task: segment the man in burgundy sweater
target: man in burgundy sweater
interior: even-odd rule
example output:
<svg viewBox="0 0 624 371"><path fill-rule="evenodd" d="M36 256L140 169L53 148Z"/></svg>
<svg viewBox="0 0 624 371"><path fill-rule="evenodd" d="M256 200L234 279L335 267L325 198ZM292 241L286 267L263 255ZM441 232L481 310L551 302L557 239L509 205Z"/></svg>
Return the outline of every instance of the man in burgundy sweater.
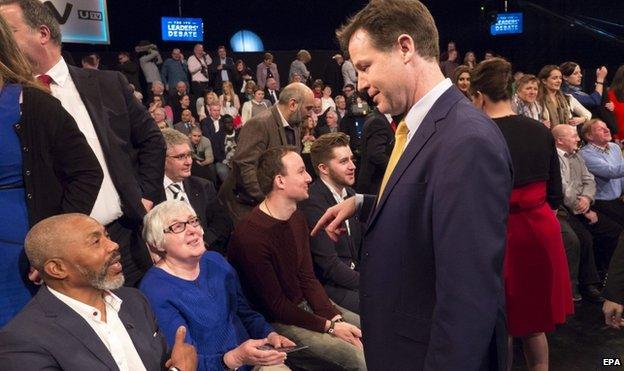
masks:
<svg viewBox="0 0 624 371"><path fill-rule="evenodd" d="M257 176L260 187L266 195L265 200L253 209L236 227L228 248L229 260L238 270L242 284L251 302L272 322L275 329L298 344L309 345L308 349L290 354L287 361L295 367L340 370L366 370L359 326L359 316L333 304L314 275L309 245L309 232L305 217L296 207L297 203L308 198L308 185L311 181L310 175L306 172L304 163L294 147L274 147L264 152L258 162Z"/></svg>

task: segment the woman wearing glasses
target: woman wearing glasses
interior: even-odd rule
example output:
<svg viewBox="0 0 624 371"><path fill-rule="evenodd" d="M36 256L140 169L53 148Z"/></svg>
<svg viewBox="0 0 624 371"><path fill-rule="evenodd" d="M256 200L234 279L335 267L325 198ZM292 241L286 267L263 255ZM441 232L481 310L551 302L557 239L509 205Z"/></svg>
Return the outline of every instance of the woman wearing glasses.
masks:
<svg viewBox="0 0 624 371"><path fill-rule="evenodd" d="M287 354L274 350L261 350L257 347L271 346L275 348L294 346L293 342L277 334L261 315L250 308L241 288L236 272L219 253L205 251L201 225L197 215L189 205L182 201L170 200L157 205L144 217L143 237L152 252L160 258L145 275L139 287L147 297L170 346L174 343L176 329L183 324L188 329L185 341L195 346L198 354L198 370L216 370L229 369L250 370L252 366L261 366L253 370L289 370L283 363Z"/></svg>

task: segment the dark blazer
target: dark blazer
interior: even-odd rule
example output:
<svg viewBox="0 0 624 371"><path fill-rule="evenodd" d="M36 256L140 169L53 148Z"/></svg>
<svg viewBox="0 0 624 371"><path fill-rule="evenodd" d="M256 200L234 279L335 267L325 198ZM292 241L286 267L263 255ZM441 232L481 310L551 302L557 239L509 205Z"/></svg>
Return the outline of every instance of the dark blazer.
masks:
<svg viewBox="0 0 624 371"><path fill-rule="evenodd" d="M277 101L273 96L269 94L269 90L270 89L266 88L264 90L265 95L265 99L267 99L272 103L270 104L274 105L278 102ZM279 100L280 90L275 90L275 92Z"/></svg>
<svg viewBox="0 0 624 371"><path fill-rule="evenodd" d="M102 170L92 150L70 114L64 109L56 98L38 89L25 87L23 91L22 116L13 126L22 147L22 173L26 196L26 201L30 227L41 220L57 214L72 212L90 214L96 199L103 179Z"/></svg>
<svg viewBox="0 0 624 371"><path fill-rule="evenodd" d="M200 122L200 127L202 131L202 135L209 139L211 143L212 148L214 157L214 162L222 162L225 158L225 139L226 135L223 122L220 118L219 123L219 131L215 132L213 121L211 117L209 115Z"/></svg>
<svg viewBox="0 0 624 371"><path fill-rule="evenodd" d="M205 179L194 176L191 176L183 181L183 185L186 193L193 208L200 218L204 233L204 239L208 250L217 251L225 256L226 248L233 226L226 209L219 201L213 183Z"/></svg>
<svg viewBox="0 0 624 371"><path fill-rule="evenodd" d="M506 336L502 270L506 239L506 226L512 182L512 164L505 140L497 126L481 112L475 109L458 89L452 86L436 101L407 145L390 178L381 199L368 218L361 255L360 301L363 338L368 370L505 370ZM361 210L370 210L377 200L374 196L367 196Z"/></svg>
<svg viewBox="0 0 624 371"><path fill-rule="evenodd" d="M330 285L343 290L358 290L360 277L358 270L362 228L357 215L349 219L349 224L351 235L343 234L335 244L324 232L310 238L310 245L316 276L325 285ZM337 204L330 190L322 180L318 179L309 186L309 198L299 203L298 207L304 213L309 226L314 226L327 209ZM347 193L350 198L355 193L352 188L347 188ZM350 268L351 264L355 265L355 269Z"/></svg>
<svg viewBox="0 0 624 371"><path fill-rule="evenodd" d="M146 212L141 202L141 198L145 198L157 204L165 199L163 183L166 146L162 135L151 116L146 109L133 95L124 76L120 72L83 69L69 66L69 72L91 119L101 145L110 175L121 199L123 213L131 221L140 224Z"/></svg>
<svg viewBox="0 0 624 371"><path fill-rule="evenodd" d="M288 144L284 127L276 104L269 109L258 114L249 120L240 131L236 151L232 160L232 169L228 177L221 187L219 193L219 197L226 206L235 224L247 212L264 199L264 195L259 186L256 173L256 163L262 153L269 148ZM301 153L301 135L299 125L294 130L297 151Z"/></svg>
<svg viewBox="0 0 624 371"><path fill-rule="evenodd" d="M360 151L361 157L359 165L359 170L356 189L361 193L372 194L377 194L379 190L394 144L394 133L386 117L375 109L367 119L364 124L360 145Z"/></svg>
<svg viewBox="0 0 624 371"><path fill-rule="evenodd" d="M17 316L0 331L0 363L3 371L33 370L100 371L119 370L114 359L107 348L90 326L81 316L53 295L46 286L42 286L36 295ZM118 315L124 324L133 343L147 371L161 371L168 356L166 343L146 299L137 289L124 287L113 292L123 301Z"/></svg>

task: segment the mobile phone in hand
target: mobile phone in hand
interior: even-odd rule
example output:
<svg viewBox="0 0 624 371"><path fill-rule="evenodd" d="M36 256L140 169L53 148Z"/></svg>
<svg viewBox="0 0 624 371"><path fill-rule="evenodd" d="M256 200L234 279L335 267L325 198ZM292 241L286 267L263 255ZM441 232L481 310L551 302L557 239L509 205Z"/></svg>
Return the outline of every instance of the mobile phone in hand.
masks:
<svg viewBox="0 0 624 371"><path fill-rule="evenodd" d="M259 347L256 349L263 350L277 350L275 351L286 353L286 354L298 351L309 348L309 346L305 345L299 345L284 347L279 348L275 348L271 345L270 344L266 344L264 345Z"/></svg>

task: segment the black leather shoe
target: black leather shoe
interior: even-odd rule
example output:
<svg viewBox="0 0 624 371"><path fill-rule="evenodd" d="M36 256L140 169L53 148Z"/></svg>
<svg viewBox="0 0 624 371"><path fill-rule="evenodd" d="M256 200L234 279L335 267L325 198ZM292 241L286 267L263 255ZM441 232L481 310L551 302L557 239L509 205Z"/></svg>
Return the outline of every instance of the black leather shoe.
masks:
<svg viewBox="0 0 624 371"><path fill-rule="evenodd" d="M593 285L589 285L581 289L581 294L583 299L594 303L601 303L605 301L604 297L602 296L600 291Z"/></svg>

